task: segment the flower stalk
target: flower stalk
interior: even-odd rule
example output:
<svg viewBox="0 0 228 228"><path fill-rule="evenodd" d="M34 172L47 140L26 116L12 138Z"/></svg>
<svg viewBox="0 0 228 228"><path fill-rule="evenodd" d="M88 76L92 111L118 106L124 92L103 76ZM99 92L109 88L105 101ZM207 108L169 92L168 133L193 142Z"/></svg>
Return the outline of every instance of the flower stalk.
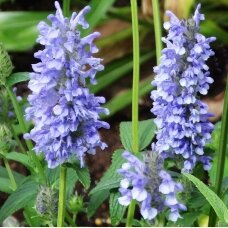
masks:
<svg viewBox="0 0 228 228"><path fill-rule="evenodd" d="M215 188L215 192L220 198L221 196L221 192L222 182L224 175L225 162L226 150L228 142L227 134L228 130L228 87L228 83L227 81L226 87L224 103L224 108L222 118L221 132L219 148L218 154L217 167L216 175ZM209 225L210 227L214 227L216 223L216 215L215 211L211 208L209 221Z"/></svg>
<svg viewBox="0 0 228 228"><path fill-rule="evenodd" d="M65 216L66 204L66 182L67 168L62 165L60 167L60 171L59 188L59 194L58 211L58 215L57 226L59 227L63 227L64 223Z"/></svg>
<svg viewBox="0 0 228 228"><path fill-rule="evenodd" d="M133 78L132 99L132 147L133 153L137 154L139 152L138 131L138 109L139 89L139 70L140 72L139 65L140 52L139 49L139 37L138 20L138 16L137 1L135 0L131 0L131 9L132 19L133 51ZM128 209L127 221L126 225L127 227L131 227L132 225L132 221L134 217L135 207L136 204L134 200L133 200L130 205Z"/></svg>
<svg viewBox="0 0 228 228"><path fill-rule="evenodd" d="M162 39L161 41L162 35L161 22L160 11L159 0L152 0L153 15L154 21L155 40L156 52L157 66L160 62L160 60L162 48Z"/></svg>

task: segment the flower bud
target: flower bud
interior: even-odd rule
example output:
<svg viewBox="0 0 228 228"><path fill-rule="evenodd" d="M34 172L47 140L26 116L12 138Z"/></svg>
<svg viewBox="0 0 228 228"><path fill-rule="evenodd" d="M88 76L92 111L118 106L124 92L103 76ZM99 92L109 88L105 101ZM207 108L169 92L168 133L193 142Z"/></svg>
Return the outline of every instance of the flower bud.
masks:
<svg viewBox="0 0 228 228"><path fill-rule="evenodd" d="M76 213L82 210L83 208L83 197L80 196L76 194L70 198L68 206L71 211L71 212Z"/></svg>
<svg viewBox="0 0 228 228"><path fill-rule="evenodd" d="M39 191L36 199L35 208L38 214L42 217L52 220L53 215L56 215L58 210L58 199L57 192L53 189L49 187L45 186L41 186L40 191Z"/></svg>
<svg viewBox="0 0 228 228"><path fill-rule="evenodd" d="M0 85L4 85L6 81L6 78L9 77L12 72L13 68L13 67L10 57L7 52L3 46L4 45L0 43Z"/></svg>

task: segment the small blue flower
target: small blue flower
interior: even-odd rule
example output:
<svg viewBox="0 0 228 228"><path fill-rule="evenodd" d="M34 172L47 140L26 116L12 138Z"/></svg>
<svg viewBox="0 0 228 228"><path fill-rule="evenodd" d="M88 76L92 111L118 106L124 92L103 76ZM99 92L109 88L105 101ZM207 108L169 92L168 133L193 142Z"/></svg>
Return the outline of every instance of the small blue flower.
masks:
<svg viewBox="0 0 228 228"><path fill-rule="evenodd" d="M154 101L152 111L157 116L155 122L158 128L157 135L157 141L155 150L160 153L165 157L174 157L179 154L179 158L183 158L183 171L187 172L191 172L197 162L201 162L207 171L210 167L210 157L204 155L204 146L210 139L213 126L207 119L212 115L208 113L207 105L200 101L198 94L206 95L210 86L208 85L214 81L210 76L206 62L214 53L210 48L210 42L214 41L215 37L205 38L199 31L200 20L204 20L204 15L199 13L200 5L198 5L193 17L187 20L179 20L172 12L168 11L167 14L171 21L165 22L164 26L168 31L167 37L162 39L166 46L162 51L161 62L158 66L153 69L156 74L155 80L151 83L158 88L151 93L151 97Z"/></svg>
<svg viewBox="0 0 228 228"><path fill-rule="evenodd" d="M148 151L143 153L143 162L138 158L126 150L123 154L123 156L128 162L123 164L121 168L117 171L125 178L120 181L120 190L121 196L118 200L121 205L128 206L133 199L134 199L139 203L140 207L140 212L144 219L153 220L156 216L160 212L166 207L170 208L169 220L174 221L181 217L179 213L180 210L186 210L186 208L183 204L179 203L176 197L177 193L183 191L182 185L173 181L171 177L167 172L162 169L163 160L156 152Z"/></svg>
<svg viewBox="0 0 228 228"><path fill-rule="evenodd" d="M95 76L97 72L103 70L102 60L93 56L98 50L92 41L100 35L97 31L85 37L81 37L78 29L78 25L85 29L89 27L88 23L85 21L84 16L91 8L87 5L79 14L73 13L70 19L64 17L62 11L58 2L55 2L56 14L47 16L52 25L42 22L39 23L38 28L40 35L36 41L46 47L34 54L41 61L33 66L34 73L30 73L30 78L29 87L32 93L28 98L30 105L26 110L26 118L33 121L35 126L25 137L31 139L35 142L35 151L38 153L43 153L50 169L68 161L72 157L76 157L80 162L82 167L84 164L84 157L86 153L95 154L96 147L105 148L106 144L101 142L98 130L100 128L110 128L106 122L99 120L99 114L108 114L108 110L100 106L106 101L103 97L98 97L91 93L86 86L86 79L89 79L92 84L96 83Z"/></svg>

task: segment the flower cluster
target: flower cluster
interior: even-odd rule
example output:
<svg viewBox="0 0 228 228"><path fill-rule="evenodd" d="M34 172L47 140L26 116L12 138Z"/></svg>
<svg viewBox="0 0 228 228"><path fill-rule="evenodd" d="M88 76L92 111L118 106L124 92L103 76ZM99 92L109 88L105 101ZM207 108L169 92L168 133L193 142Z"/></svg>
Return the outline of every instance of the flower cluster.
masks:
<svg viewBox="0 0 228 228"><path fill-rule="evenodd" d="M94 39L98 37L99 33L95 32L81 39L78 25L85 29L89 27L88 23L84 20L84 16L90 9L89 5L77 14L73 13L70 19L63 16L59 3L55 2L56 10L56 14L47 16L52 25L42 22L39 23L38 28L40 34L37 41L46 48L35 53L35 57L41 60L32 66L34 71L30 76L29 88L33 92L28 98L30 105L26 110L26 118L33 121L35 125L30 134L26 134L25 137L31 139L35 142L35 151L38 153L42 152L45 156L49 168L53 168L63 163L73 156L77 158L82 166L84 165L84 157L86 153L94 154L96 147L105 148L106 144L101 141L97 130L102 127L109 128L109 124L98 119L100 114L108 114L108 110L99 106L106 101L103 97L97 97L92 94L86 86L87 78L92 84L96 83L95 76L97 72L103 70L103 66L100 59L93 56L98 50L93 43Z"/></svg>
<svg viewBox="0 0 228 228"><path fill-rule="evenodd" d="M151 83L158 88L152 92L151 97L154 101L152 111L157 117L155 121L158 129L157 136L156 151L163 154L166 157L172 157L178 155L180 159L183 158L182 171L191 172L195 165L198 161L202 162L204 169L208 170L210 167L210 157L204 155L203 147L210 138L213 126L207 119L212 115L208 113L207 105L200 101L198 97L198 93L204 95L208 93L209 85L214 80L209 76L208 67L205 62L208 58L214 54L210 47L209 43L215 40L215 37L205 38L199 31L199 22L204 19L204 15L199 13L200 5L198 5L193 17L187 20L179 20L172 12L168 11L167 14L170 18L170 21L164 24L164 28L169 31L167 38L163 38L163 42L167 45L162 51L161 64L153 69L156 74L155 80Z"/></svg>
<svg viewBox="0 0 228 228"><path fill-rule="evenodd" d="M167 172L162 169L163 160L158 153L150 151L144 152L143 161L140 160L129 152L125 151L122 156L129 162L123 164L121 169L117 171L124 177L121 181L119 190L122 196L118 200L121 205L128 206L134 198L140 205L140 212L144 219L153 220L156 216L156 215L166 207L170 208L169 220L174 221L174 222L180 217L179 210L186 210L186 208L183 204L179 203L176 197L177 193L183 191L182 185L173 181L171 177Z"/></svg>

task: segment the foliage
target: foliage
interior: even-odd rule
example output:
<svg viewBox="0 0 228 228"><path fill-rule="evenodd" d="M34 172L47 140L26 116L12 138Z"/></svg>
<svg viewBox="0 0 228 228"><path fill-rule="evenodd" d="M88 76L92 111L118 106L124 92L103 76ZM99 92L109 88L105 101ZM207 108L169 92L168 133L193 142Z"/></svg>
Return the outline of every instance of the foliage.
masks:
<svg viewBox="0 0 228 228"><path fill-rule="evenodd" d="M207 225L209 219L215 225L216 217L211 216L210 210L215 212L218 219L216 226L227 226L228 222L228 163L227 144L224 159L223 179L220 184L221 190L217 196L216 192L219 162L221 158L219 151L222 141L226 137L222 129L223 120L216 123L211 140L205 147L205 154L212 157L212 168L208 171L204 171L201 165L197 165L191 174L186 173L180 174L180 157L170 158L166 160L164 167L168 173L175 181L179 179L184 188L183 192L178 194L177 198L187 206L187 211L180 214L183 219L178 219L176 223L169 220L168 211L160 212L156 219L150 221L139 216L140 203L135 201L128 208L119 203L120 194L120 186L124 185L123 176L120 175L119 171L127 161L122 155L124 151L134 152L139 161L143 161L142 154L152 150L151 146L152 142L157 142L154 138L157 133L155 119L137 120L138 136L138 150L135 151L133 139L135 133L132 121L121 121L119 128L121 147L113 152L110 165L98 182L94 180L89 166L81 167L79 161L74 158L68 160L63 166L66 171L64 180L66 184L65 197L57 197L59 193L59 186L64 182L61 178L61 170L59 166L53 169L48 168L43 155L34 153L34 143L23 138L23 134L33 127L33 123L24 119L24 110L28 105L27 96L19 97L14 87L19 85L26 86L27 81L31 80L29 72L12 72L0 87L0 123L4 123L11 130L12 149L9 145L6 151L0 151L0 192L6 196L6 200L0 204L0 225L8 216L14 216L16 212L21 211L23 215L21 224L32 227L47 226L58 226L57 217L58 202L63 199L66 204L62 222L64 226L76 226L79 221L76 216L84 214L91 222L102 204L108 204L110 222L112 226L121 226L125 224L136 226L154 226L185 227ZM111 111L108 116L100 116L107 121L113 120L121 110L129 108L132 103L133 90L130 83L135 64L132 54L136 50L128 47L132 37L131 18L132 10L128 2L123 8L119 6L117 0L71 0L71 9L76 11L89 4L91 9L86 18L90 26L87 30L79 29L82 37L89 35L94 30L106 31L95 41L100 51L99 57L104 58L105 69L97 74L97 84L93 85L87 80L89 91L99 96L104 93L108 94L107 103L103 106ZM0 11L0 41L9 53L23 54L32 52L37 48L36 41L38 34L37 25L40 21L44 21L51 12L45 11ZM147 97L154 87L151 83L153 79L152 66L158 56L155 52L155 41L153 37L154 29L154 20L150 12L145 16L143 11L138 21L140 36L139 44L140 48L140 59L136 64L141 70L140 74L144 75L144 66L150 63L151 71L140 79L138 85L139 98ZM206 18L199 31L206 36L215 36L217 40L215 46L228 44L228 18L227 13L228 5L226 0L202 0L194 2L200 2ZM54 206L47 212L46 204L38 204L42 207L37 208L37 197L43 195L41 189L48 189L54 192L53 206L49 201L48 207ZM184 7L183 13L186 18L192 11L193 1L189 1ZM13 0L0 0L0 4L3 8L18 3ZM109 88L120 84L121 90L114 94L109 94ZM106 34L107 27L114 29ZM147 8L152 7L147 0ZM120 28L114 27L116 21ZM0 144L8 144L2 140ZM147 106L152 107L152 102ZM64 0L64 4L70 0ZM150 118L154 118L150 112ZM128 186L131 190L134 186Z"/></svg>

